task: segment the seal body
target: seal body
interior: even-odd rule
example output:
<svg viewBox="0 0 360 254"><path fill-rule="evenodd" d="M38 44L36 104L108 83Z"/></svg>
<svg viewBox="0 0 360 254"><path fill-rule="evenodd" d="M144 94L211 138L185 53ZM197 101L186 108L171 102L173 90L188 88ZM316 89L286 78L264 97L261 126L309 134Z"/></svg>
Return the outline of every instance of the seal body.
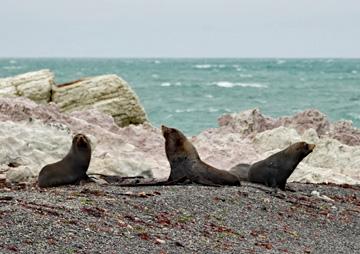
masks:
<svg viewBox="0 0 360 254"><path fill-rule="evenodd" d="M285 187L287 180L293 172L297 166L306 156L312 152L315 147L315 144L308 144L305 142L298 142L291 145L285 149L251 165L247 164L240 164L234 167L230 171L231 173L238 176L240 180L246 180L250 182L263 184L269 187L278 188L285 190Z"/></svg>
<svg viewBox="0 0 360 254"><path fill-rule="evenodd" d="M67 155L61 160L55 163L44 166L39 173L38 182L39 187L45 188L78 183L82 180L87 180L88 178L86 172L89 166L90 161L91 157L91 147L89 139L85 135L81 134L76 134L73 139L71 148Z"/></svg>
<svg viewBox="0 0 360 254"><path fill-rule="evenodd" d="M218 169L211 166L202 161L196 149L188 139L178 130L174 128L170 128L165 126L160 126L165 140L165 149L167 158L170 164L171 170L168 181L177 181L180 179L186 179L196 183L207 185L240 185L240 182L237 177L227 171Z"/></svg>

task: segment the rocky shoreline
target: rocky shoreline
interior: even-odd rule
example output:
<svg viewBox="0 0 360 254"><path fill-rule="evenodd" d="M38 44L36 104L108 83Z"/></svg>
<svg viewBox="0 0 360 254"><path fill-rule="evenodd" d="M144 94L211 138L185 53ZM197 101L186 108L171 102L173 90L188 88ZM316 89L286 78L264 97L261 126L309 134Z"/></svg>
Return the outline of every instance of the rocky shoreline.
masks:
<svg viewBox="0 0 360 254"><path fill-rule="evenodd" d="M0 80L0 94L4 95L5 90L14 92L12 97L0 97L0 235L0 252L9 253L120 253L337 253L356 253L360 251L360 131L347 121L330 122L324 114L313 108L288 117L273 118L265 116L257 109L220 116L219 127L206 130L191 139L204 161L218 168L227 170L239 163L252 163L281 150L292 143L302 141L316 144L315 150L300 163L289 180L289 185L295 192L281 192L272 195L257 185L244 183L241 187L208 187L195 185L158 187L123 187L100 182L46 189L39 189L36 184L38 173L44 165L60 160L68 152L73 134L84 133L90 138L93 152L88 173L128 176L142 175L146 177L167 178L170 169L164 150L164 140L159 129L148 123L144 118L142 124L134 125L123 119L119 122L114 115L99 107L87 107L65 104L72 110L66 111L61 103L38 96L42 101L35 101L17 95L31 94L20 91L33 91L33 87L17 76L16 81ZM79 93L80 86L94 85L95 78L63 85ZM108 78L105 86L114 87ZM49 90L56 90L50 83ZM94 102L102 104L104 99Z"/></svg>
<svg viewBox="0 0 360 254"><path fill-rule="evenodd" d="M0 152L0 178L12 183L31 182L35 181L40 170L44 165L60 160L67 152L70 146L73 134L84 133L90 138L94 149L88 173L94 173L128 176L142 175L146 177L166 178L170 171L169 165L164 150L164 140L159 129L147 123L119 128L112 117L93 109L64 113L55 105L38 104L28 99L21 97L15 98L0 98L0 137L2 145ZM227 170L239 163L251 163L267 157L283 149L294 142L303 141L316 144L315 151L300 163L289 180L294 182L313 183L330 182L340 184L360 184L360 148L359 144L360 136L360 130L352 127L350 122L339 122L331 123L324 114L316 110L307 110L290 117L284 117L275 119L262 115L259 110L253 109L236 114L220 116L219 121L219 127L206 130L191 139L204 161L218 168Z"/></svg>

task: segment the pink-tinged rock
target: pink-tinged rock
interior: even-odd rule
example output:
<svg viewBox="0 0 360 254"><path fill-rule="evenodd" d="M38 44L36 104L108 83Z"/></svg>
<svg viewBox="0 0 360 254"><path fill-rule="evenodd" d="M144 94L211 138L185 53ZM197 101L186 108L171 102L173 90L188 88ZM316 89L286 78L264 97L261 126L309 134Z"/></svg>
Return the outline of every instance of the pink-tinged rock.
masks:
<svg viewBox="0 0 360 254"><path fill-rule="evenodd" d="M296 129L301 135L306 130L312 128L317 132L319 136L325 134L329 131L330 125L326 115L315 109L311 109L298 113L293 116L289 117L281 117L276 120L276 127L281 126L290 127Z"/></svg>
<svg viewBox="0 0 360 254"><path fill-rule="evenodd" d="M164 140L159 130L148 124L137 126L131 125L125 128L121 128L116 125L111 117L94 110L75 112L70 114L60 113L57 107L53 105L39 105L25 98L0 98L0 123L2 131L0 136L2 143L1 157L0 164L7 165L15 160L21 162L22 167L12 168L8 175L13 181L18 181L26 180L29 175L36 178L39 171L45 165L59 160L66 155L71 145L72 136L76 133L83 133L89 136L92 143L93 151L92 158L88 172L93 173L124 175L144 175L150 177L166 177L169 173L169 165L164 152ZM18 170L24 170L23 174L14 171ZM39 144L32 148L32 144ZM23 175L26 179L21 179L21 175Z"/></svg>
<svg viewBox="0 0 360 254"><path fill-rule="evenodd" d="M147 124L121 128L116 125L112 117L91 109L68 114L59 112L58 108L53 105L39 105L25 98L0 99L0 141L2 145L0 151L0 167L6 175L9 181L20 182L36 178L39 171L43 166L61 159L68 151L71 145L72 135L80 132L88 135L92 143L93 151L92 158L88 173L113 174L128 176L141 175L163 178L168 176L170 169L165 153L164 140L159 129ZM325 115L316 110L310 110L299 113L291 117L270 118L262 115L259 110L249 110L238 114L226 115L219 119L220 127L205 130L197 136L191 138L201 157L205 162L222 169L228 169L239 163L252 163L265 158L285 148L292 143L302 140L307 142L317 144L315 150L300 163L290 179L291 181L312 182L332 182L339 183L360 184L360 162L359 129L355 128L348 122L329 123Z"/></svg>
<svg viewBox="0 0 360 254"><path fill-rule="evenodd" d="M239 113L227 114L224 115L219 118L218 121L220 127L227 127L231 129L235 132L239 132L243 135L249 135L254 134L277 127L276 125L276 121L272 118L262 115L259 109L251 109Z"/></svg>
<svg viewBox="0 0 360 254"><path fill-rule="evenodd" d="M252 136L264 131L273 129L281 126L295 129L299 134L303 134L307 129L314 129L319 137L331 137L343 143L351 146L360 145L360 130L353 127L351 121L342 121L330 123L326 115L315 109L311 109L300 112L292 116L287 116L276 118L267 117L262 114L259 109L252 109L243 112L223 115L218 120L220 128L227 128L227 129L245 136L249 135Z"/></svg>
<svg viewBox="0 0 360 254"><path fill-rule="evenodd" d="M359 146L360 144L360 129L358 129L352 126L352 122L350 121L339 121L334 123L331 127L331 132L330 130L329 136L335 139L340 141L342 143L352 146Z"/></svg>

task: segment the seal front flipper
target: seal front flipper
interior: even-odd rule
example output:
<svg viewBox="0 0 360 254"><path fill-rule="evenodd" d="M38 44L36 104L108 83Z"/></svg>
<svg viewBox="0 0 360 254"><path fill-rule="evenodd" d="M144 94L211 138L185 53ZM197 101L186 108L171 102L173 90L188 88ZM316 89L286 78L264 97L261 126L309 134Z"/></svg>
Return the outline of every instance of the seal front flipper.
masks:
<svg viewBox="0 0 360 254"><path fill-rule="evenodd" d="M276 176L272 174L271 170L272 170L271 168L267 168L264 170L270 172L265 180L265 185L272 188L277 188L279 186L276 179Z"/></svg>

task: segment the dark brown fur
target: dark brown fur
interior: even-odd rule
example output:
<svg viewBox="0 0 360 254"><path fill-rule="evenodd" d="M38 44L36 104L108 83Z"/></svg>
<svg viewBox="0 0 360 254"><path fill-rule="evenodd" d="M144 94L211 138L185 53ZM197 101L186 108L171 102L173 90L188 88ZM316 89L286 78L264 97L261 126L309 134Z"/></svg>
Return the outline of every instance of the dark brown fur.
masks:
<svg viewBox="0 0 360 254"><path fill-rule="evenodd" d="M187 179L198 184L211 185L240 185L240 181L233 175L226 171L215 168L202 161L196 149L191 143L179 130L162 126L162 132L165 139L165 150L171 169L170 175L167 181L176 181L179 179Z"/></svg>
<svg viewBox="0 0 360 254"><path fill-rule="evenodd" d="M246 180L250 182L263 184L269 187L278 188L285 190L287 180L301 161L303 159L310 153L312 152L315 146L314 144L308 144L305 142L298 142L277 153L276 153L265 159L255 163L251 165L247 164L240 164L232 168L230 171L232 174L237 175L240 180Z"/></svg>
<svg viewBox="0 0 360 254"><path fill-rule="evenodd" d="M71 148L67 155L61 160L55 163L47 165L43 167L39 174L38 181L38 185L43 188L50 187L72 184L76 184L83 180L87 180L88 178L86 172L89 166L90 161L91 157L91 147L89 139L85 135L81 134L77 134L73 139Z"/></svg>

